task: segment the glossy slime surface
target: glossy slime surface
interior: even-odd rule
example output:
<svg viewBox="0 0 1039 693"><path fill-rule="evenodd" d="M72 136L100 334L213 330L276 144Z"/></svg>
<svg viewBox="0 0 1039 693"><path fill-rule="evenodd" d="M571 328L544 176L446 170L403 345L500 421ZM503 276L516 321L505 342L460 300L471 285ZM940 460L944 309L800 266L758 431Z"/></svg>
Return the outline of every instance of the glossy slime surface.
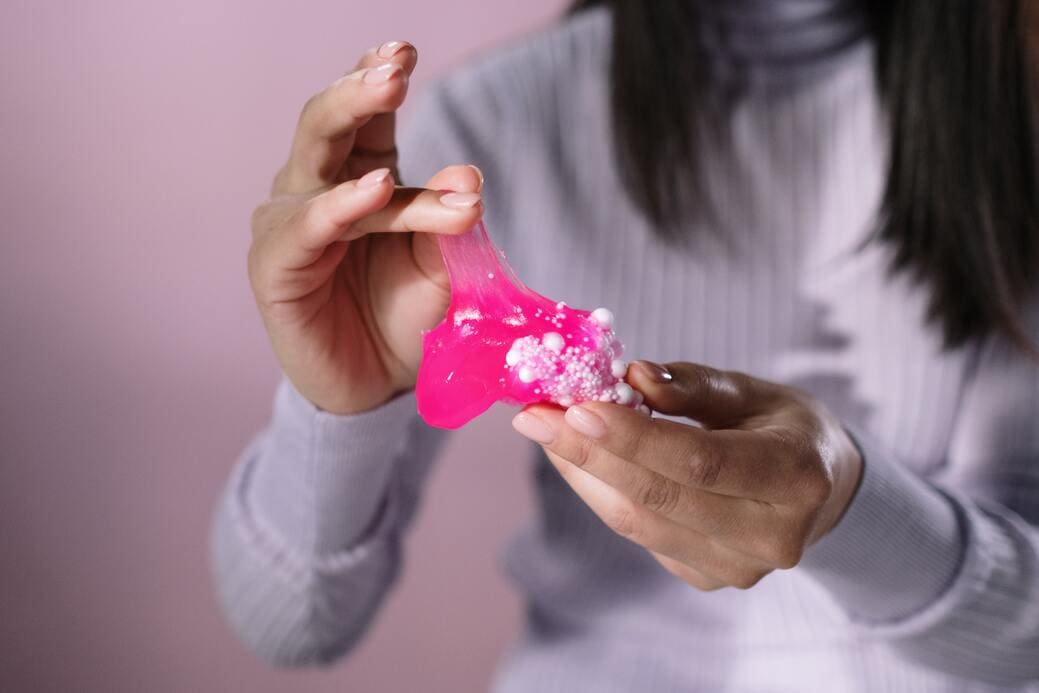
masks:
<svg viewBox="0 0 1039 693"><path fill-rule="evenodd" d="M451 301L444 321L423 335L423 355L416 386L418 412L429 425L451 429L460 427L488 409L496 400L517 404L552 402L565 406L587 400L610 401L634 407L642 406L642 396L623 381L627 365L619 359L624 351L613 330L613 315L605 307L589 311L575 309L532 291L517 278L481 223L463 235L440 237L439 242L451 284Z"/></svg>

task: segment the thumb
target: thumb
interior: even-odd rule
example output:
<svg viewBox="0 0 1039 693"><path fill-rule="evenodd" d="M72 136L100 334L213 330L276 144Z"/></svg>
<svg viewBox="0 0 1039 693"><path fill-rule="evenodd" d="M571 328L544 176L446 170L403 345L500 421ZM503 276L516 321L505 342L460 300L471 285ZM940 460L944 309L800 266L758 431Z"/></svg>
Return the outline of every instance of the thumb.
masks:
<svg viewBox="0 0 1039 693"><path fill-rule="evenodd" d="M448 275L443 263L439 243L436 235L427 233L415 233L411 239L414 260L425 276L445 290L449 288ZM451 165L442 169L431 177L426 183L427 188L437 190L449 190L459 192L480 192L483 185L483 175L480 169L474 165Z"/></svg>
<svg viewBox="0 0 1039 693"><path fill-rule="evenodd" d="M689 362L675 362L662 365L641 360L631 364L626 377L627 382L644 395L646 404L658 412L691 418L710 428L734 428L742 421L766 412L776 399L777 386L738 372L720 370Z"/></svg>

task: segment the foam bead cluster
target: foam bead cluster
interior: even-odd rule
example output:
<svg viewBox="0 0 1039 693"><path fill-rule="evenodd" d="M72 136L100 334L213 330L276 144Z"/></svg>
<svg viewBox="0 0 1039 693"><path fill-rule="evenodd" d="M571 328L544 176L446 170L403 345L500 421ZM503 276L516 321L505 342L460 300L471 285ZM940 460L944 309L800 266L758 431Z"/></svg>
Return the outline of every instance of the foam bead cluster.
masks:
<svg viewBox="0 0 1039 693"><path fill-rule="evenodd" d="M614 316L607 308L597 308L589 315L589 322L594 326L593 335L562 334L554 331L544 332L540 338L531 334L516 339L506 353L504 367L522 383L535 385L533 392L547 400L566 407L584 401L604 401L639 408L647 413L641 394L623 381L628 365L620 358L623 354L623 345L617 338L613 328ZM542 318L561 326L565 302L556 304L557 314L545 314L540 308L535 314L535 318Z"/></svg>

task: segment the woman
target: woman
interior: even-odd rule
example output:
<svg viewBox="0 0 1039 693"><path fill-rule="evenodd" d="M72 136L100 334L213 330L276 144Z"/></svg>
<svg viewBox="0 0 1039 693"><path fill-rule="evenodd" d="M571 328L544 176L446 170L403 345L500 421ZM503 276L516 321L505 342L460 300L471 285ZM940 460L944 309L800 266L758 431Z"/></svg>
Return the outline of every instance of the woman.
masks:
<svg viewBox="0 0 1039 693"><path fill-rule="evenodd" d="M393 41L365 54L356 69L308 102L270 200L256 211L249 268L260 311L285 374L269 429L245 452L222 501L213 534L216 577L228 618L259 654L281 664L328 663L357 643L397 572L401 544L441 434L416 421L412 389L420 356L420 333L442 317L449 294L434 235L463 232L483 215L522 278L541 292L576 305L613 307L635 363L627 376L664 419L597 402L572 408L529 407L513 423L537 448L538 521L509 547L508 570L529 603L526 633L498 672L498 691L886 690L941 691L1025 689L1039 681L1039 371L1032 344L1039 334L1035 284L1039 262L1035 105L1024 1L867 3L850 0L617 1L581 3L563 24L457 73L427 92L397 153L393 122L418 56L411 45ZM394 187L429 177L424 189Z"/></svg>

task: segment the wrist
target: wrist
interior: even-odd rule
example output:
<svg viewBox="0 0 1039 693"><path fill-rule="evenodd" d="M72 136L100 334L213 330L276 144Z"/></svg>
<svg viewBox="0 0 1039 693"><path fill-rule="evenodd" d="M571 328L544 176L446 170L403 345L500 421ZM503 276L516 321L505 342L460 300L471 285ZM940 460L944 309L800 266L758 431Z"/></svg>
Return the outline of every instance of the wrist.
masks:
<svg viewBox="0 0 1039 693"><path fill-rule="evenodd" d="M885 447L862 431L853 428L850 434L862 456L861 482L840 521L805 552L800 566L822 583L854 619L873 623L894 622L920 610L933 602L951 582L958 569L963 550L961 523L956 504L945 494L901 465Z"/></svg>
<svg viewBox="0 0 1039 693"><path fill-rule="evenodd" d="M819 540L835 528L845 516L861 484L863 472L863 456L858 446L843 428L838 427L836 448L837 450L836 461L832 469L832 491L822 510L815 534L810 543Z"/></svg>

